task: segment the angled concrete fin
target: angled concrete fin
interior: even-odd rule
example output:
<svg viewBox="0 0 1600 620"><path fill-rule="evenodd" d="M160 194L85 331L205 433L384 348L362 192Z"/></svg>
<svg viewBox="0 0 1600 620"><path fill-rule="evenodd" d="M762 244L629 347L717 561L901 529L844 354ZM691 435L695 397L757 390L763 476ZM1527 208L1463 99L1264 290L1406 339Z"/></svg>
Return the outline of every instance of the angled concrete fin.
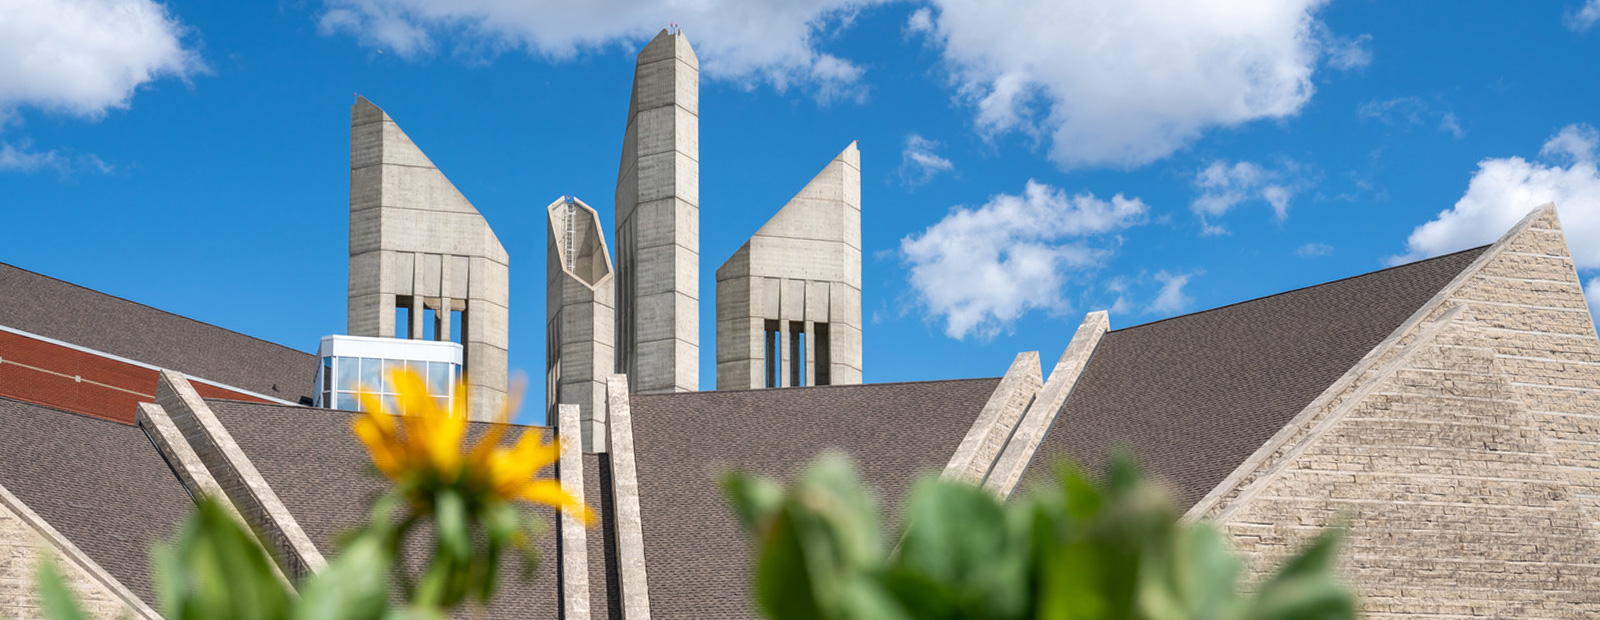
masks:
<svg viewBox="0 0 1600 620"><path fill-rule="evenodd" d="M1096 311L1088 314L1080 325L1045 383L1024 413L983 483L983 487L1002 498L1007 498L1021 480L1045 435L1051 428L1101 340L1109 328L1108 314L1104 311Z"/></svg>
<svg viewBox="0 0 1600 620"><path fill-rule="evenodd" d="M563 606L562 619L567 620L590 620L589 566L587 556L587 531L584 524L563 511L559 518L558 552L560 559L561 584L560 589ZM591 500L583 495L585 490L581 440L579 436L579 413L577 405L559 405L557 417L557 437L560 443L558 472L561 489L582 504Z"/></svg>
<svg viewBox="0 0 1600 620"><path fill-rule="evenodd" d="M289 511L207 404L181 374L163 369L158 378L156 402L168 416L234 506L265 537L268 548L276 551L273 556L285 574L299 580L322 569L327 562Z"/></svg>
<svg viewBox="0 0 1600 620"><path fill-rule="evenodd" d="M1038 351L1029 351L1018 354L976 419L972 427L956 450L942 474L942 478L976 485L981 484L1029 405L1043 384Z"/></svg>

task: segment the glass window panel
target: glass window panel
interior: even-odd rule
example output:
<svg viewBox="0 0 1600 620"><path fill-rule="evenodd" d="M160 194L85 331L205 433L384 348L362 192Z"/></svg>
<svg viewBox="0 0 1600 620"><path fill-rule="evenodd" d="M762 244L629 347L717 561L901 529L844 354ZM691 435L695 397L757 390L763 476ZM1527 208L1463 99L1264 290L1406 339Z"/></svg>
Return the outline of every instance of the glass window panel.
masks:
<svg viewBox="0 0 1600 620"><path fill-rule="evenodd" d="M358 409L356 394L350 393L344 393L342 392L337 394L337 409L353 411Z"/></svg>
<svg viewBox="0 0 1600 620"><path fill-rule="evenodd" d="M392 375L394 372L404 370L405 366L405 362L401 360L383 360L383 393L393 393L397 392Z"/></svg>
<svg viewBox="0 0 1600 620"><path fill-rule="evenodd" d="M387 395L382 398L386 412L404 415L406 412L402 411L395 395Z"/></svg>
<svg viewBox="0 0 1600 620"><path fill-rule="evenodd" d="M428 365L429 370L428 379L428 387L430 395L440 396L449 394L451 379L450 368L451 364L442 362L430 362Z"/></svg>
<svg viewBox="0 0 1600 620"><path fill-rule="evenodd" d="M434 399L438 407L443 410L448 410L449 406L449 401L448 397L436 397Z"/></svg>
<svg viewBox="0 0 1600 620"><path fill-rule="evenodd" d="M335 366L338 379L336 384L338 390L347 391L355 391L359 383L358 372L359 366L357 358L340 357L335 359Z"/></svg>
<svg viewBox="0 0 1600 620"><path fill-rule="evenodd" d="M380 388L381 376L381 360L372 358L359 358L360 370L359 387L371 390L376 390Z"/></svg>

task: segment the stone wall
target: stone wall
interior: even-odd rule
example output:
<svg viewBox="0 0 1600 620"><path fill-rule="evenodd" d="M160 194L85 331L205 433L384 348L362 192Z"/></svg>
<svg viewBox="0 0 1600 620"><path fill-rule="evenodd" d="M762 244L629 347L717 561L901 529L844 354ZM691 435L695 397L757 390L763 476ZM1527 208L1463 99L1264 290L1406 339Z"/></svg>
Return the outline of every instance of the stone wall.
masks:
<svg viewBox="0 0 1600 620"><path fill-rule="evenodd" d="M1367 617L1513 617L1578 618L1600 614L1600 530L1596 529L1600 489L1600 346L1553 207L1532 213L1298 417L1190 513L1219 520L1256 571L1275 565L1325 524L1347 518L1351 528L1340 568L1360 588Z"/></svg>
<svg viewBox="0 0 1600 620"><path fill-rule="evenodd" d="M40 561L46 557L54 557L58 569L74 591L83 608L91 617L104 619L123 618L156 618L155 613L141 603L135 608L128 603L135 598L84 556L74 548L62 549L63 538L28 509L14 496L0 487L0 616L16 620L32 620L44 617L37 594L36 581Z"/></svg>

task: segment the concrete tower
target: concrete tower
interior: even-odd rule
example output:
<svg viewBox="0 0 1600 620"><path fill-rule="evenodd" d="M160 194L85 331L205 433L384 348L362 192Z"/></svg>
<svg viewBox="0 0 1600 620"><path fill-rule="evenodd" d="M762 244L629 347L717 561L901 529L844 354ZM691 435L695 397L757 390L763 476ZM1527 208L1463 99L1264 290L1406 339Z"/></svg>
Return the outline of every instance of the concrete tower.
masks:
<svg viewBox="0 0 1600 620"><path fill-rule="evenodd" d="M616 372L626 373L634 392L697 391L699 355L698 322L699 293L698 140L698 62L684 34L662 31L638 55L615 197L615 241L617 248Z"/></svg>
<svg viewBox="0 0 1600 620"><path fill-rule="evenodd" d="M605 379L613 370L614 279L612 266L598 216L590 206L573 197L564 197L548 206L547 248L547 420L559 419L558 405L576 404L580 409L579 423L584 452L605 451Z"/></svg>
<svg viewBox="0 0 1600 620"><path fill-rule="evenodd" d="M384 111L359 96L352 110L348 331L353 336L422 338L428 329L424 322L431 313L435 340L455 340L463 344L469 414L474 420L493 420L505 403L507 384L508 304L508 255L485 220ZM397 325L397 308L406 310L407 324ZM452 334L453 324L459 324L461 333Z"/></svg>
<svg viewBox="0 0 1600 620"><path fill-rule="evenodd" d="M854 141L717 270L717 389L859 384L862 378L860 155Z"/></svg>

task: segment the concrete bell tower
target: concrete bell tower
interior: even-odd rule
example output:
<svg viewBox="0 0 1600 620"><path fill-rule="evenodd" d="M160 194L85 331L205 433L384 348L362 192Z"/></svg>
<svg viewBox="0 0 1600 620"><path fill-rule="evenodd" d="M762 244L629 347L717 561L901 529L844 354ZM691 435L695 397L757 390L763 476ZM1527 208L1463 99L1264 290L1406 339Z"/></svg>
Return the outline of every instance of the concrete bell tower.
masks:
<svg viewBox="0 0 1600 620"><path fill-rule="evenodd" d="M616 371L627 374L632 391L641 393L697 391L699 384L699 324L698 61L684 33L663 30L638 54L615 196L616 290Z"/></svg>

